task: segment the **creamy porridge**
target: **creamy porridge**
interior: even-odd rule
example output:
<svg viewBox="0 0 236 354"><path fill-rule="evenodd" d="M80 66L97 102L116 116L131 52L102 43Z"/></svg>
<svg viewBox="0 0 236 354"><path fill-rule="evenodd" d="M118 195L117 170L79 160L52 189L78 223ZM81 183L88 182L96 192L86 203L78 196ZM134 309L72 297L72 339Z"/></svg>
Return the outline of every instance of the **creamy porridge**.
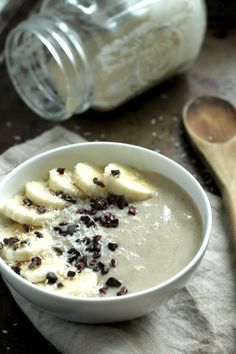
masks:
<svg viewBox="0 0 236 354"><path fill-rule="evenodd" d="M0 242L1 256L14 271L29 281L40 286L59 293L77 296L100 296L123 295L148 288L166 280L186 266L197 252L202 240L202 228L200 216L193 202L181 188L167 178L155 173L139 172L122 165L110 164L104 169L78 162L73 171L58 168L50 171L48 182L28 182L23 192L1 205L1 213L12 220L10 224L1 226Z"/></svg>

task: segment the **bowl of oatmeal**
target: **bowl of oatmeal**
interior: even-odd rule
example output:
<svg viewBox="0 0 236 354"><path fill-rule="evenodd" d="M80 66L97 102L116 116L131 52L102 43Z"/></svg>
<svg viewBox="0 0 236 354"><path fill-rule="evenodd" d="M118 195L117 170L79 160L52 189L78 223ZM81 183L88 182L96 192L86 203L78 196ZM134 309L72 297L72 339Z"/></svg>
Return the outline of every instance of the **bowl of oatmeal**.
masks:
<svg viewBox="0 0 236 354"><path fill-rule="evenodd" d="M202 188L190 173L173 161L155 152L137 146L119 143L95 142L70 145L51 150L28 160L13 170L0 184L0 271L5 281L26 299L39 308L63 319L85 323L100 323L124 321L143 316L169 300L176 292L184 286L199 264L207 247L211 226L211 211L208 199Z"/></svg>

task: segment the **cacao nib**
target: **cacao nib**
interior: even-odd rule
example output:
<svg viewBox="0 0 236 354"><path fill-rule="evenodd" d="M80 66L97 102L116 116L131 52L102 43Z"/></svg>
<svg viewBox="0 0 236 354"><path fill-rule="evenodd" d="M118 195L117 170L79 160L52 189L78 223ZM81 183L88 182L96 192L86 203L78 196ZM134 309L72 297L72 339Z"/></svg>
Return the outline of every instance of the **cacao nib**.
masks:
<svg viewBox="0 0 236 354"><path fill-rule="evenodd" d="M33 228L29 225L27 224L23 224L23 229L24 227L25 232L29 232L32 231Z"/></svg>
<svg viewBox="0 0 236 354"><path fill-rule="evenodd" d="M89 227L94 226L92 227L96 226L96 224L94 220L90 217L86 215L85 216L81 216L80 220L89 228Z"/></svg>
<svg viewBox="0 0 236 354"><path fill-rule="evenodd" d="M76 197L72 195L67 194L63 196L63 199L68 202L74 204L77 202L77 198Z"/></svg>
<svg viewBox="0 0 236 354"><path fill-rule="evenodd" d="M134 206L130 205L128 210L128 214L132 215L136 215L136 208Z"/></svg>
<svg viewBox="0 0 236 354"><path fill-rule="evenodd" d="M43 238L44 237L42 233L37 231L35 231L34 234L35 234L37 238Z"/></svg>
<svg viewBox="0 0 236 354"><path fill-rule="evenodd" d="M54 250L58 255L62 255L63 254L63 250L59 247L55 246L56 247L53 247Z"/></svg>
<svg viewBox="0 0 236 354"><path fill-rule="evenodd" d="M107 199L103 198L104 199L91 199L90 205L92 209L93 210L97 210L95 211L101 210L105 210L109 207L109 203Z"/></svg>
<svg viewBox="0 0 236 354"><path fill-rule="evenodd" d="M67 226L67 232L69 235L73 235L76 230L78 229L78 225L76 224L71 224Z"/></svg>
<svg viewBox="0 0 236 354"><path fill-rule="evenodd" d="M37 209L37 210L40 214L44 214L46 211L46 207L44 206L39 206Z"/></svg>
<svg viewBox="0 0 236 354"><path fill-rule="evenodd" d="M71 278L75 276L76 274L76 272L71 270L70 269L67 273L67 276Z"/></svg>
<svg viewBox="0 0 236 354"><path fill-rule="evenodd" d="M103 287L99 289L99 293L102 295L106 295L108 290L108 287Z"/></svg>
<svg viewBox="0 0 236 354"><path fill-rule="evenodd" d="M117 170L111 170L111 174L115 177L119 177L120 175L120 170L116 169Z"/></svg>
<svg viewBox="0 0 236 354"><path fill-rule="evenodd" d="M4 244L7 245L12 245L18 242L19 242L19 238L15 236L14 237L6 238L3 239Z"/></svg>
<svg viewBox="0 0 236 354"><path fill-rule="evenodd" d="M100 180L96 177L93 178L93 183L98 186L102 188L105 188L105 184Z"/></svg>
<svg viewBox="0 0 236 354"><path fill-rule="evenodd" d="M108 245L108 249L114 252L118 247L118 244L115 242L109 242Z"/></svg>
<svg viewBox="0 0 236 354"><path fill-rule="evenodd" d="M111 267L116 267L116 260L115 259L111 259Z"/></svg>
<svg viewBox="0 0 236 354"><path fill-rule="evenodd" d="M55 273L53 272L48 272L46 276L46 278L48 282L48 284L54 284L56 283L58 278L57 277Z"/></svg>
<svg viewBox="0 0 236 354"><path fill-rule="evenodd" d="M85 268L85 264L81 261L77 262L76 261L75 265L79 273L83 271L82 270Z"/></svg>
<svg viewBox="0 0 236 354"><path fill-rule="evenodd" d="M102 226L105 227L109 228L110 227L115 228L117 227L119 223L119 219L113 214L111 212L107 212L105 213L99 217L99 220Z"/></svg>
<svg viewBox="0 0 236 354"><path fill-rule="evenodd" d="M42 264L42 261L40 257L36 256L32 258L31 257L31 262L28 266L29 269L32 269L38 267Z"/></svg>
<svg viewBox="0 0 236 354"><path fill-rule="evenodd" d="M25 198L24 200L23 198L23 203L27 206L31 206L33 204L31 200L27 198Z"/></svg>
<svg viewBox="0 0 236 354"><path fill-rule="evenodd" d="M99 235L95 235L94 237L93 235L93 240L94 242L98 242L101 238L103 236Z"/></svg>
<svg viewBox="0 0 236 354"><path fill-rule="evenodd" d="M16 274L20 275L20 266L16 265L17 266L12 266L11 268Z"/></svg>
<svg viewBox="0 0 236 354"><path fill-rule="evenodd" d="M115 294L118 296L126 295L128 293L128 289L127 288L123 286L124 287L120 287L122 288Z"/></svg>
<svg viewBox="0 0 236 354"><path fill-rule="evenodd" d="M62 175L64 174L65 170L65 168L57 168L57 172Z"/></svg>
<svg viewBox="0 0 236 354"><path fill-rule="evenodd" d="M120 286L122 283L120 281L113 277L112 277L108 278L108 279L105 284L109 287L120 287Z"/></svg>

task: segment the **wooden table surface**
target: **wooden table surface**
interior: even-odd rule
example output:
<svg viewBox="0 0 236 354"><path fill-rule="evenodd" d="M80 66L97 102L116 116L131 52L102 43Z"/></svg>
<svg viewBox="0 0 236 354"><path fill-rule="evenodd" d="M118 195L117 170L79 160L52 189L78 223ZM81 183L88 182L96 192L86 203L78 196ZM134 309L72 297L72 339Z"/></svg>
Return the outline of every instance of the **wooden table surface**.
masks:
<svg viewBox="0 0 236 354"><path fill-rule="evenodd" d="M205 94L221 94L236 102L236 30L209 29L200 55L188 72L152 89L140 97L133 100L115 111L108 113L99 113L91 110L79 116L75 116L61 125L79 134L89 140L117 141L140 145L152 149L157 149L163 154L173 159L190 170L208 192L219 193L210 175L188 143L182 124L181 111L184 104L190 97ZM55 123L41 119L24 104L14 90L7 74L4 62L1 62L0 70L0 153L12 146L33 138L53 127ZM1 300L0 329L0 353L28 354L59 353L36 330L14 302L8 290L0 277L0 296Z"/></svg>

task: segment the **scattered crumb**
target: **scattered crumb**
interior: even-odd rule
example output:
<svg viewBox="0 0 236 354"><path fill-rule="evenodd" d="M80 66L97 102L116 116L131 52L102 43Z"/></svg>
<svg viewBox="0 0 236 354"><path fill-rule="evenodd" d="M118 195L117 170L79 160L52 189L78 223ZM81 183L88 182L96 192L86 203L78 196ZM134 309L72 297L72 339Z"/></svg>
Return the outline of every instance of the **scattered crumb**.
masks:
<svg viewBox="0 0 236 354"><path fill-rule="evenodd" d="M157 136L157 132L153 131L151 135L153 136L151 137L156 137Z"/></svg>
<svg viewBox="0 0 236 354"><path fill-rule="evenodd" d="M159 121L163 121L164 117L163 116L159 116L158 119Z"/></svg>
<svg viewBox="0 0 236 354"><path fill-rule="evenodd" d="M15 327L19 324L16 322L11 325L14 327Z"/></svg>
<svg viewBox="0 0 236 354"><path fill-rule="evenodd" d="M178 117L174 116L173 118L172 116L172 120L175 122L178 121Z"/></svg>
<svg viewBox="0 0 236 354"><path fill-rule="evenodd" d="M185 156L186 158L186 153L182 153L180 156L180 157L182 160Z"/></svg>
<svg viewBox="0 0 236 354"><path fill-rule="evenodd" d="M8 331L4 329L2 331L3 334L8 334Z"/></svg>
<svg viewBox="0 0 236 354"><path fill-rule="evenodd" d="M213 138L210 134L208 137L209 142L210 141L214 140L213 139Z"/></svg>
<svg viewBox="0 0 236 354"><path fill-rule="evenodd" d="M178 142L177 143L176 141L175 146L177 149L180 145L180 143Z"/></svg>
<svg viewBox="0 0 236 354"><path fill-rule="evenodd" d="M19 141L21 140L21 137L17 135L15 137L14 135L14 140Z"/></svg>
<svg viewBox="0 0 236 354"><path fill-rule="evenodd" d="M101 139L103 139L107 136L103 133L101 133L99 137Z"/></svg>
<svg viewBox="0 0 236 354"><path fill-rule="evenodd" d="M11 350L11 347L6 347L7 352L8 351Z"/></svg>

